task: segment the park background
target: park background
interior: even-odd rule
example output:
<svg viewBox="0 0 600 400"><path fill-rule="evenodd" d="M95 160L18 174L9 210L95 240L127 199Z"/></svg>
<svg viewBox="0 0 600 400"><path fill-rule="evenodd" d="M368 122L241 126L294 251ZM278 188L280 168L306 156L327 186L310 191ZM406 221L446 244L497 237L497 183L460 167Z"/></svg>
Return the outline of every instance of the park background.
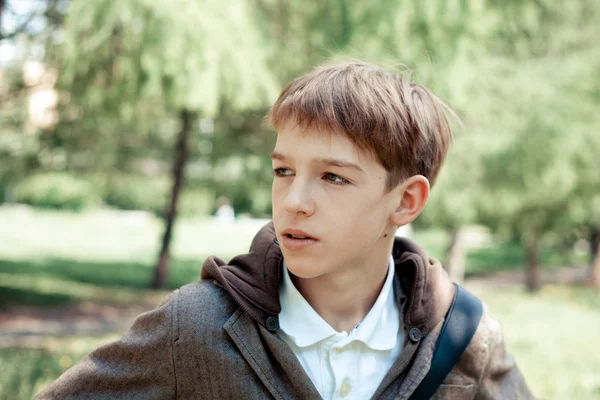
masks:
<svg viewBox="0 0 600 400"><path fill-rule="evenodd" d="M172 289L198 279L203 258L213 253L227 259L246 250L255 231L270 218L270 154L276 135L264 125L264 114L287 82L326 61L361 59L412 76L446 101L459 116L452 148L425 211L406 233L445 263L452 277L485 300L504 328L506 342L536 396L546 399L600 399L600 59L600 5L598 0L416 0L371 2L364 0L168 0L0 0L0 399L28 399L99 344L120 337L137 314L155 307ZM214 215L228 201L235 211L235 219Z"/></svg>

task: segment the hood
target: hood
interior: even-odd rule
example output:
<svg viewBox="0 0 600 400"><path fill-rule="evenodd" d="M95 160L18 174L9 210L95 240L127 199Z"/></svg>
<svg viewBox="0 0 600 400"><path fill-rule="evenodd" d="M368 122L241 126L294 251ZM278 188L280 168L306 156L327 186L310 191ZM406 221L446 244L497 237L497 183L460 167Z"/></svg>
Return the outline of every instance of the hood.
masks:
<svg viewBox="0 0 600 400"><path fill-rule="evenodd" d="M281 310L279 299L279 292L282 279L282 269L283 255L276 241L273 224L271 221L261 229L253 240L249 253L237 256L228 263L217 257L211 256L203 264L201 275L202 280L216 280L249 315L261 325L267 326L267 319L277 318ZM396 275L408 300L404 313L404 325L406 329L417 328L426 336L444 317L452 301L455 289L446 272L438 261L428 256L425 251L413 242L403 238L395 238L393 253Z"/></svg>

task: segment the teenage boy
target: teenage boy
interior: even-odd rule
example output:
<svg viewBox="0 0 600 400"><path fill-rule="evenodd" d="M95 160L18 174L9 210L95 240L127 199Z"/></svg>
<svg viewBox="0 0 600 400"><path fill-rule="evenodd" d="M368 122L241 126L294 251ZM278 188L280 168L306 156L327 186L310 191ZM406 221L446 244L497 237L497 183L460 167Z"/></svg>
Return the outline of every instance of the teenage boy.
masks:
<svg viewBox="0 0 600 400"><path fill-rule="evenodd" d="M157 309L141 315L121 340L99 347L40 394L38 399L408 399L428 373L444 321L456 290L440 264L411 241L395 238L396 229L413 221L422 211L446 155L451 137L444 104L424 87L363 62L324 66L288 84L267 116L278 134L272 157L274 176L272 191L273 221L258 233L248 254L235 257L228 264L216 257L207 258L202 268L202 280L179 289ZM505 352L500 326L484 310L471 341L433 396L440 399L528 399L532 397L512 357Z"/></svg>

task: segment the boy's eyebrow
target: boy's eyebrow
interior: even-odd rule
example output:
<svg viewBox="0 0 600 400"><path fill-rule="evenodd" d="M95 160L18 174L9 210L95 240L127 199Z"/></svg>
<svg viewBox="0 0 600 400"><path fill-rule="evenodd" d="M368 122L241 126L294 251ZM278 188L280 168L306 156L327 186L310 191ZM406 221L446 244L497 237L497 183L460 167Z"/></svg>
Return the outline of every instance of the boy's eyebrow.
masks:
<svg viewBox="0 0 600 400"><path fill-rule="evenodd" d="M359 166L359 165L349 161L340 159L330 158L320 158L315 160L316 162L327 165L331 166L352 168L362 172L365 170ZM286 161L287 157L284 155L275 151L271 152L271 158L274 160Z"/></svg>
<svg viewBox="0 0 600 400"><path fill-rule="evenodd" d="M274 160L286 161L287 159L284 155L275 151L274 150L271 154L271 159Z"/></svg>

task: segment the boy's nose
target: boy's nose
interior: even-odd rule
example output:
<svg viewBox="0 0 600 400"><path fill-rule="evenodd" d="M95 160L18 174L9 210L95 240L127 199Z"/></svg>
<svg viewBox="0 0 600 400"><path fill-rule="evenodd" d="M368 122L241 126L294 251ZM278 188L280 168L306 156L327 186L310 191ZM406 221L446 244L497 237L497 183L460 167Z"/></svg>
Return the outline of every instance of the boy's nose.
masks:
<svg viewBox="0 0 600 400"><path fill-rule="evenodd" d="M290 213L297 214L302 213L308 216L312 215L314 212L314 201L311 194L309 186L299 180L295 180L290 187L284 202L285 209Z"/></svg>

